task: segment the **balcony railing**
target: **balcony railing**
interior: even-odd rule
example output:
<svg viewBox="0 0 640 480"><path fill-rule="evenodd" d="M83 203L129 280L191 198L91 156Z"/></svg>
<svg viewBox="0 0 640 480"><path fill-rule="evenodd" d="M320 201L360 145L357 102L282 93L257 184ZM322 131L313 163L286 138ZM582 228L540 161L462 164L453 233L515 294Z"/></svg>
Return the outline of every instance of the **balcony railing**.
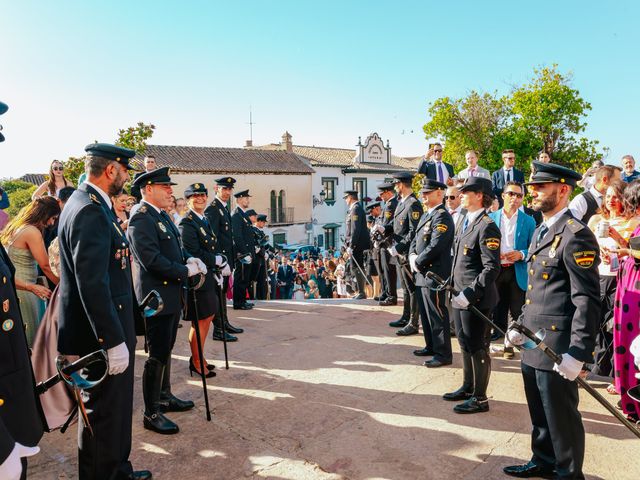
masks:
<svg viewBox="0 0 640 480"><path fill-rule="evenodd" d="M269 224L272 225L286 224L290 224L294 223L294 207L288 207L284 208L269 208Z"/></svg>

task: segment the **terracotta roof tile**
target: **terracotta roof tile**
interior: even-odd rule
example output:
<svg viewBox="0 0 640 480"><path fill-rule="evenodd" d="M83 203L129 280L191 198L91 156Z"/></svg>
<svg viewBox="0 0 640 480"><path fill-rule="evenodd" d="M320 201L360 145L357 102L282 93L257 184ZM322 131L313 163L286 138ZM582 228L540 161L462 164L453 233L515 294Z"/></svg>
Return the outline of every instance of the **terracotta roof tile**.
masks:
<svg viewBox="0 0 640 480"><path fill-rule="evenodd" d="M175 172L224 173L253 173L286 174L311 174L315 171L309 166L311 161L296 154L288 153L282 150L276 151L236 148L210 147L176 146L148 145L145 154L155 156L158 166L163 167L168 166ZM138 155L135 160L141 161L143 156Z"/></svg>

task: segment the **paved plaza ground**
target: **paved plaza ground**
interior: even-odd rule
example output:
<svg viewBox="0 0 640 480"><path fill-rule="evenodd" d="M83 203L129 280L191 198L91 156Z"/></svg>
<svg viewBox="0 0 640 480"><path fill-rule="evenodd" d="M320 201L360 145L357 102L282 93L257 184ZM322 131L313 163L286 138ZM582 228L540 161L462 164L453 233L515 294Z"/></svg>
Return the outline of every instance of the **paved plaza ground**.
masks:
<svg viewBox="0 0 640 480"><path fill-rule="evenodd" d="M441 394L461 386L459 349L454 339L454 364L450 367L427 369L411 350L425 346L423 336L397 337L387 323L398 318L401 307L379 308L371 301L330 300L309 302L278 301L257 303L253 311L228 311L232 323L246 329L239 342L229 345L231 369L223 370L222 343L208 340L205 355L216 363L218 376L209 380L209 394L214 414L211 423L206 422L201 382L188 376L187 328L181 328L174 352L173 383L176 395L196 401L195 411L168 415L182 428L178 435L164 436L142 429L141 373L145 355L141 349L137 352L132 459L135 468L152 470L155 479L233 479L264 478L283 480L332 479L503 479L502 466L529 460L530 426L518 361L495 358L489 389L491 412L473 415L459 415L452 412L453 404L441 400ZM640 475L640 442L587 394L581 390L581 407L587 432L585 470L588 479L637 479ZM30 479L76 479L76 427L62 435L58 432L47 434L41 443L42 452L30 462Z"/></svg>

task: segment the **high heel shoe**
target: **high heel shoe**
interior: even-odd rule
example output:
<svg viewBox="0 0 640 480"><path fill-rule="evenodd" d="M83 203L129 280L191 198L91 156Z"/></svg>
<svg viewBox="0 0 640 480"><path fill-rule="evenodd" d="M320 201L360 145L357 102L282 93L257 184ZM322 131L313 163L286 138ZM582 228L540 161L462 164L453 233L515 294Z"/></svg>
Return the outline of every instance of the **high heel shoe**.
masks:
<svg viewBox="0 0 640 480"><path fill-rule="evenodd" d="M215 369L216 368L215 365L211 364L207 364L206 366L207 370L211 371ZM190 357L189 362L190 360L190 364L193 364L193 357Z"/></svg>
<svg viewBox="0 0 640 480"><path fill-rule="evenodd" d="M192 357L190 357L189 364L190 377L192 377L194 372L197 376L201 376L201 372L198 371L195 367L193 363ZM215 372L210 370L205 374L205 378L211 378L216 376Z"/></svg>

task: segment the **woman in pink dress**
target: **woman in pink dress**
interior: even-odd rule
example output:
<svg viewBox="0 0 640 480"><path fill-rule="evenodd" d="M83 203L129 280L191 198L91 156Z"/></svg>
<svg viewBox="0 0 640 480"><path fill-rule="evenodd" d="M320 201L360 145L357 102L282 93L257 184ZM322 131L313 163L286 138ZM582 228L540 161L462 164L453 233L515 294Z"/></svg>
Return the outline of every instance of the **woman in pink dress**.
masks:
<svg viewBox="0 0 640 480"><path fill-rule="evenodd" d="M627 390L639 383L635 375L638 371L634 363L634 358L629 349L631 343L640 333L640 252L639 248L640 226L633 231L629 244L629 248L621 248L616 251L620 257L627 255L626 259L622 262L614 304L614 336L613 340L614 354L614 377L616 390L621 396L620 406L625 414L631 419L637 422L640 418L640 403L633 400L627 395ZM624 194L625 208L626 212L635 212L636 216L640 215L640 179L628 184Z"/></svg>

